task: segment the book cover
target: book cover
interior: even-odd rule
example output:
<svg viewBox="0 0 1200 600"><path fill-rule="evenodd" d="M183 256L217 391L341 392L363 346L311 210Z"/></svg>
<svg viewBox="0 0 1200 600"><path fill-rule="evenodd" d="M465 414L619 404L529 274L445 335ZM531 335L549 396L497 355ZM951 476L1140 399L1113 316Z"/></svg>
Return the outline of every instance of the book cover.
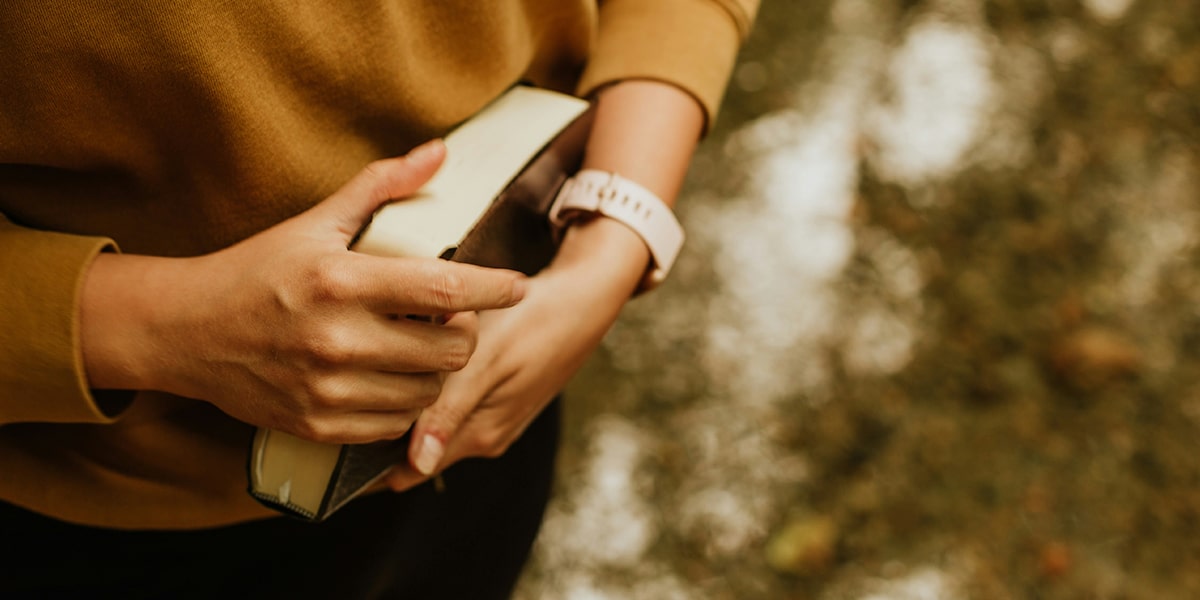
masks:
<svg viewBox="0 0 1200 600"><path fill-rule="evenodd" d="M549 263L557 247L547 216L557 191L569 175L579 168L591 124L592 112L585 101L564 94L517 85L446 136L447 160L435 176L414 196L382 206L352 244L353 250L381 256L428 256L534 274ZM261 427L254 437L248 461L249 493L261 502L291 516L319 522L367 489L394 465L406 462L409 437L366 444L322 444Z"/></svg>

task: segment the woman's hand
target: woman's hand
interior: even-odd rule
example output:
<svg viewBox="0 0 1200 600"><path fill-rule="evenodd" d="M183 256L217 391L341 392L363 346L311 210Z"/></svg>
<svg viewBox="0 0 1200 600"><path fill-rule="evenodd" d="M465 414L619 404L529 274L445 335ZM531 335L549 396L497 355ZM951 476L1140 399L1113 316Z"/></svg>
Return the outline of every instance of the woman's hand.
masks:
<svg viewBox="0 0 1200 600"><path fill-rule="evenodd" d="M448 376L439 401L424 411L414 426L409 465L398 466L387 478L387 485L396 491L407 489L460 460L471 457L498 457L511 445L588 358L631 295L646 267L649 252L634 232L612 220L600 219L572 228L552 266L530 280L525 300L513 308L481 312L479 345L466 368Z"/></svg>
<svg viewBox="0 0 1200 600"><path fill-rule="evenodd" d="M476 346L476 310L510 307L524 296L524 277L515 272L478 268L435 259L382 258L348 251L349 242L374 211L388 200L412 195L438 169L445 155L441 142L428 144L405 157L374 162L337 192L312 209L225 250L197 258L176 259L104 254L93 264L84 286L81 319L81 342L90 385L97 388L159 390L208 401L239 420L325 442L358 443L398 437L407 430L421 410L439 398L445 373L464 367ZM405 315L450 315L442 324L405 319Z"/></svg>
<svg viewBox="0 0 1200 600"><path fill-rule="evenodd" d="M506 450L577 371L608 330L646 271L650 255L645 244L633 231L611 219L599 218L571 227L551 267L529 280L528 298L515 308L481 313L479 346L466 368L448 377L438 402L425 411L414 426L408 465L397 466L385 481L394 490L407 489L465 457L496 457ZM641 184L670 204L677 194L706 119L695 98L669 84L649 80L620 82L604 89L600 96L583 167L615 172Z"/></svg>

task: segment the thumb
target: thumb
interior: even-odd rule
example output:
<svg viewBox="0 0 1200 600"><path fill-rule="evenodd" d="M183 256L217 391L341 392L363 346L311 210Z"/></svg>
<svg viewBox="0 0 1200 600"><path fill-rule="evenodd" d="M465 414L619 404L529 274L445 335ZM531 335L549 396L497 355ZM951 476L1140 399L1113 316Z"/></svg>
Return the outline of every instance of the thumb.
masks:
<svg viewBox="0 0 1200 600"><path fill-rule="evenodd" d="M440 140L432 140L421 145L402 157L379 160L368 165L340 189L306 213L318 221L332 227L344 237L347 246L379 207L391 200L407 197L416 193L434 174L443 163L446 153L445 144Z"/></svg>

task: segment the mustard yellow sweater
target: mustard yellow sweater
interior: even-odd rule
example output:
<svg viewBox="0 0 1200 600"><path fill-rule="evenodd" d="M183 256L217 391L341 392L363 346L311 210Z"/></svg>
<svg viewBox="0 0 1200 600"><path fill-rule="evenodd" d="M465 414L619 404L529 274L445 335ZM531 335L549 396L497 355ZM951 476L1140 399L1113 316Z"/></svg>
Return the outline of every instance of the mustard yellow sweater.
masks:
<svg viewBox="0 0 1200 600"><path fill-rule="evenodd" d="M337 2L158 0L59 3L10 0L0 5L0 499L68 521L120 528L198 528L269 516L246 492L245 457L252 430L204 402L151 392L89 391L77 341L78 299L82 277L95 253L107 250L164 256L200 255L228 246L303 210L328 195L371 160L403 153L420 142L443 133L518 80L585 94L610 81L646 77L674 83L692 94L714 114L738 46L750 27L758 0L610 0L598 3L587 0L346 0Z"/></svg>

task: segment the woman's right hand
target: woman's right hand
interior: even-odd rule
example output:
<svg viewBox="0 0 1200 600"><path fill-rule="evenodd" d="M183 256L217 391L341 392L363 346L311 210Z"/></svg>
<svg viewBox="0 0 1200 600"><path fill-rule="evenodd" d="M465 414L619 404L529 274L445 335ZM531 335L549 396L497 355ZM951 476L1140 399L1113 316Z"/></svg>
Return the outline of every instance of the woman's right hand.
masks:
<svg viewBox="0 0 1200 600"><path fill-rule="evenodd" d="M411 195L433 175L445 157L444 145L433 141L404 157L374 162L334 194L310 210L228 248L209 255L182 259L112 254L100 255L90 268L83 287L80 334L89 385L98 389L153 389L207 401L241 421L329 443L361 443L402 436L421 410L438 399L444 374L464 367L475 348L477 322L473 311L513 306L524 296L524 277L516 272L475 267L431 258L382 258L348 251L347 247L359 229L382 203ZM404 315L449 315L442 323L405 319Z"/></svg>

